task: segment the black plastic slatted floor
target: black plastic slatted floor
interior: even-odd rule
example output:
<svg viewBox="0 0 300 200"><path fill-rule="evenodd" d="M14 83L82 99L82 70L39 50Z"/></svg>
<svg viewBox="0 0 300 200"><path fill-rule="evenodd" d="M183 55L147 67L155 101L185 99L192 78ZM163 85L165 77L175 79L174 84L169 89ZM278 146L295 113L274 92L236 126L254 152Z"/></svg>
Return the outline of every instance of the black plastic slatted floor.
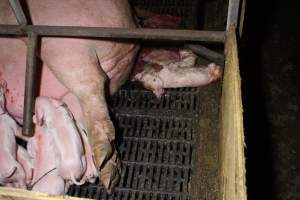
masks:
<svg viewBox="0 0 300 200"><path fill-rule="evenodd" d="M193 146L192 142L194 129L193 125L197 116L198 90L193 88L170 89L161 99L158 99L150 92L137 87L131 84L118 92L112 99L111 104L111 108L118 136L118 146L122 163L122 170L121 179L114 193L110 196L105 193L102 187L97 184L93 184L82 186L72 186L67 193L72 196L82 197L105 200L107 199L120 200L190 200L189 185L191 170L191 161Z"/></svg>

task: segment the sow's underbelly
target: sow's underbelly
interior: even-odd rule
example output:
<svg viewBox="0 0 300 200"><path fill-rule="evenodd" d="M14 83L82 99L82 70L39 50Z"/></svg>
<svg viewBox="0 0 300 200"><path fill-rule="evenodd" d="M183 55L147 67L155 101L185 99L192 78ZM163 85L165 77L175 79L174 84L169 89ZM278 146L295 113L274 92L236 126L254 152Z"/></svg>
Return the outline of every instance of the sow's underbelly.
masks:
<svg viewBox="0 0 300 200"><path fill-rule="evenodd" d="M0 80L6 81L7 85L7 90L5 94L6 100L6 105L7 109L11 115L18 118L22 117L23 112L25 80L26 62L26 47L25 43L21 40L12 38L0 38ZM37 95L44 95L59 98L67 93L67 89L57 80L47 67L43 66L44 67L39 66L40 69L38 73L42 73L41 78L37 78L37 82L34 83L39 92Z"/></svg>
<svg viewBox="0 0 300 200"><path fill-rule="evenodd" d="M17 118L22 118L23 112L24 99L25 79L25 66L22 65L18 67L9 65L3 67L1 64L0 69L1 80L5 80L7 84L7 90L5 94L6 100L6 106L9 113L13 116ZM64 86L57 81L57 80L49 70L49 69L43 66L43 74L41 84L35 83L35 87L37 87L40 91L38 95L45 96L53 97L59 99L65 95L68 91Z"/></svg>
<svg viewBox="0 0 300 200"><path fill-rule="evenodd" d="M0 80L6 80L8 89L5 95L7 100L6 105L8 112L20 121L23 115L24 95L24 89L26 65L26 46L23 40L9 38L0 38ZM134 61L134 57L139 47L132 45L123 45L128 48L120 48L116 56L110 55L106 62L100 62L109 79L111 79L109 85L110 93L114 93L128 78L130 72ZM37 96L48 96L60 99L70 91L61 83L57 79L45 64L41 67L41 69L37 74L38 78L35 84L38 92ZM42 76L39 75L41 72Z"/></svg>

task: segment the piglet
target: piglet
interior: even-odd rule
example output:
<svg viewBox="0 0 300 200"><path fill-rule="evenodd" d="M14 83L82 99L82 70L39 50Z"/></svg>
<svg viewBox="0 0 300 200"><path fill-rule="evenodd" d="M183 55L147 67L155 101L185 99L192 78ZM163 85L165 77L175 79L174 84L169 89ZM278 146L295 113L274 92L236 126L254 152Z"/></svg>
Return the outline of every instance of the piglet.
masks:
<svg viewBox="0 0 300 200"><path fill-rule="evenodd" d="M214 63L212 63L205 67L181 67L176 63L175 63L165 66L158 70L151 64L147 64L143 71L135 75L134 80L138 80L142 82L145 88L151 90L159 99L164 92L165 87L166 88L193 87L197 87L206 85L217 80L221 78L222 72L222 68Z"/></svg>
<svg viewBox="0 0 300 200"><path fill-rule="evenodd" d="M79 131L80 131L81 136L84 146L86 162L87 162L87 167L85 172L83 176L83 180L87 182L94 183L96 179L98 176L98 172L95 165L94 160L94 155L90 145L88 141L88 138L86 134L86 131L81 124L80 126L79 123L76 123Z"/></svg>
<svg viewBox="0 0 300 200"><path fill-rule="evenodd" d="M65 184L63 178L59 175L57 170L56 163L57 155L56 148L53 137L50 133L44 132L43 128L39 126L35 126L35 133L34 137L30 138L28 141L27 147L29 155L32 157L34 170L33 172L33 176L31 184L29 188L35 191L39 192L43 192L54 195L63 195L65 191Z"/></svg>
<svg viewBox="0 0 300 200"><path fill-rule="evenodd" d="M63 178L60 176L59 175L57 169L53 169L53 171L50 171L33 186L32 191L41 192L47 193L53 195L64 195L68 189L69 188L65 188L66 186L66 185Z"/></svg>
<svg viewBox="0 0 300 200"><path fill-rule="evenodd" d="M159 99L164 93L165 88L194 87L207 85L220 79L222 75L222 67L212 62L206 66L202 66L196 65L197 56L190 50L179 48L159 48L146 48L142 50L139 56L135 67L134 67L131 80L134 81L140 81L146 89L151 90ZM146 28L180 28L182 24L182 18L174 16L164 15L156 15L148 15L149 18L144 20L143 27Z"/></svg>
<svg viewBox="0 0 300 200"><path fill-rule="evenodd" d="M33 175L33 163L32 156L31 158L27 151L27 150L20 145L17 145L17 161L20 163L24 170L25 171L26 183L28 186L31 183Z"/></svg>
<svg viewBox="0 0 300 200"><path fill-rule="evenodd" d="M67 181L72 181L75 185L80 185L84 183L84 180L80 181L83 175L86 170L86 161L83 147L81 138L77 128L73 117L71 113L63 102L49 97L37 97L35 104L35 114L34 121L38 126L42 126L44 132L51 134L53 137L53 141L57 151L56 166L57 166L58 174L62 177Z"/></svg>
<svg viewBox="0 0 300 200"><path fill-rule="evenodd" d="M17 161L17 149L15 137L15 134L18 130L18 125L13 119L7 112L5 106L5 93L7 89L5 81L1 80L0 83L0 131L1 129L0 135L0 139L1 143L0 148L0 184L11 187L26 188L26 180L25 173L23 168Z"/></svg>

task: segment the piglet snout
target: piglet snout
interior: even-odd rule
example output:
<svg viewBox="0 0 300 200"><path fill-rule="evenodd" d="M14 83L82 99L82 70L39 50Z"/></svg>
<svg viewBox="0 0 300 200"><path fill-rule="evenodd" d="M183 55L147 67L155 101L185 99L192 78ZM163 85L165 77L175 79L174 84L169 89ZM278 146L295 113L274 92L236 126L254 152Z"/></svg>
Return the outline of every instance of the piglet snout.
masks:
<svg viewBox="0 0 300 200"><path fill-rule="evenodd" d="M223 71L222 73L222 69L221 66L218 65L214 63L211 63L208 65L209 75L212 81L215 81L220 79L222 75Z"/></svg>

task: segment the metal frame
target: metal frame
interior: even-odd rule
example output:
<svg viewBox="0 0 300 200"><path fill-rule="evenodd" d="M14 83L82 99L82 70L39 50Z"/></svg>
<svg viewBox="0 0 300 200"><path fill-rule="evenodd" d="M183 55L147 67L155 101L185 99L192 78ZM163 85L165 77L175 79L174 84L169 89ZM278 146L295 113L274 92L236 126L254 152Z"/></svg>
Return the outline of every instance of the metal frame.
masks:
<svg viewBox="0 0 300 200"><path fill-rule="evenodd" d="M19 24L22 25L27 25L28 23L27 19L24 13L21 5L19 1L20 0L9 0L10 5L13 10L14 13Z"/></svg>
<svg viewBox="0 0 300 200"><path fill-rule="evenodd" d="M228 30L231 25L237 26L238 23L239 9L240 0L229 0L228 11L227 19L227 23L226 30Z"/></svg>
<svg viewBox="0 0 300 200"><path fill-rule="evenodd" d="M41 26L27 25L28 21L20 4L19 0L8 0L20 25L0 25L0 35L21 36L28 36L28 44L26 68L25 91L24 102L23 125L22 134L28 136L32 136L32 119L34 100L35 97L34 92L34 88L36 80L37 46L40 36L59 37L79 37L98 38L110 40L118 40L122 39L131 40L160 40L169 41L192 42L218 42L225 43L225 31L199 31L191 30L157 29L126 29L122 28L78 27L46 26ZM229 4L227 24L227 29L231 24L236 25L237 24L239 4L239 0L229 0ZM208 58L216 58L222 61L224 57L206 48L198 47L198 52L201 54L208 55ZM195 49L195 45L190 47Z"/></svg>
<svg viewBox="0 0 300 200"><path fill-rule="evenodd" d="M205 31L185 30L163 29L138 29L116 28L92 27L82 27L60 26L47 26L29 25L25 26L11 25L0 25L0 35L4 35L25 36L29 34L27 33L33 32L40 36L57 37L87 37L91 38L112 39L124 39L157 40L175 41L190 42L225 42L225 32L221 31Z"/></svg>

